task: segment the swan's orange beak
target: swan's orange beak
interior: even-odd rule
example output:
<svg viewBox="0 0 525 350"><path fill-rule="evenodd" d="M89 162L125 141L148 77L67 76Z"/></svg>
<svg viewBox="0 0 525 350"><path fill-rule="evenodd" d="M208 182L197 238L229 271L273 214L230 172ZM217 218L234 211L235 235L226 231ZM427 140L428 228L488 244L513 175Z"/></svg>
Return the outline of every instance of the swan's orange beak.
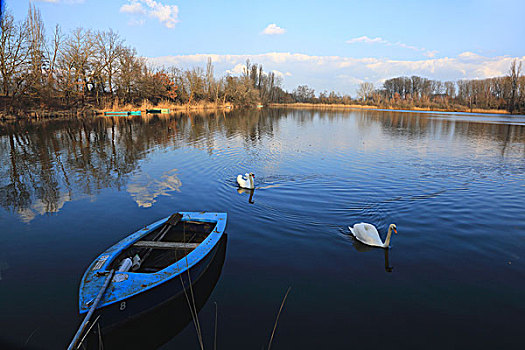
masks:
<svg viewBox="0 0 525 350"><path fill-rule="evenodd" d="M393 229L393 230L396 235L398 233L396 228Z"/></svg>

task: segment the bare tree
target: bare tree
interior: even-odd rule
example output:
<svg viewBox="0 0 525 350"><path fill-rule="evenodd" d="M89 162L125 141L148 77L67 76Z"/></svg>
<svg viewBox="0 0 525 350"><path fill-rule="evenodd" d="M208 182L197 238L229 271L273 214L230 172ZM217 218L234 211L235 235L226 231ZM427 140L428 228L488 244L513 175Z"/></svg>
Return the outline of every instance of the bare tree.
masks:
<svg viewBox="0 0 525 350"><path fill-rule="evenodd" d="M40 12L34 4L30 4L26 21L27 38L29 62L28 63L28 73L27 86L29 90L29 94L38 98L42 96L42 90L45 84L43 71L46 63L45 60L46 47L45 32L43 21Z"/></svg>
<svg viewBox="0 0 525 350"><path fill-rule="evenodd" d="M64 47L59 56L59 64L61 71L61 87L64 92L67 100L71 95L76 95L77 99L80 98L82 104L84 104L88 88L88 84L93 83L89 80L93 77L91 64L93 59L94 50L92 37L92 33L81 28L77 28L67 37L64 43Z"/></svg>
<svg viewBox="0 0 525 350"><path fill-rule="evenodd" d="M15 95L23 83L23 78L22 74L27 55L27 52L24 48L26 40L26 32L22 23L15 23L13 17L10 12L5 12L0 19L0 72L2 80L2 91L4 96Z"/></svg>
<svg viewBox="0 0 525 350"><path fill-rule="evenodd" d="M123 39L120 38L119 34L110 29L110 30L103 32L98 32L95 37L96 53L102 64L102 71L104 74L105 80L107 84L107 92L108 90L112 97L114 92L113 85L113 80L116 75L118 70L119 58L123 49Z"/></svg>
<svg viewBox="0 0 525 350"><path fill-rule="evenodd" d="M119 60L119 70L116 79L117 95L123 100L129 102L133 102L140 84L139 82L145 68L144 61L137 57L135 49L125 47L120 51Z"/></svg>
<svg viewBox="0 0 525 350"><path fill-rule="evenodd" d="M444 83L445 89L445 94L451 98L454 98L456 94L456 90L455 83L451 81L447 81Z"/></svg>
<svg viewBox="0 0 525 350"><path fill-rule="evenodd" d="M311 102L311 100L315 97L315 93L314 89L309 88L307 85L299 85L292 93L294 97L297 102Z"/></svg>
<svg viewBox="0 0 525 350"><path fill-rule="evenodd" d="M508 110L511 114L515 109L516 105L516 101L519 95L519 79L521 71L522 64L520 61L518 65L517 58L512 62L508 73L508 77L510 82L510 96L508 104Z"/></svg>
<svg viewBox="0 0 525 350"><path fill-rule="evenodd" d="M201 67L195 67L185 72L185 80L186 86L188 90L189 99L188 103L191 104L195 99L199 100L206 96L205 91L205 76Z"/></svg>
<svg viewBox="0 0 525 350"><path fill-rule="evenodd" d="M47 78L47 84L48 96L54 90L56 77L57 59L59 53L61 42L61 35L60 26L56 25L53 35L52 47L47 49L46 54L46 60L48 61Z"/></svg>
<svg viewBox="0 0 525 350"><path fill-rule="evenodd" d="M363 101L368 100L372 95L374 91L374 87L373 83L368 82L364 82L359 84L359 87L357 91L357 96Z"/></svg>
<svg viewBox="0 0 525 350"><path fill-rule="evenodd" d="M206 69L206 88L207 96L208 100L212 101L213 100L215 96L214 91L213 91L215 87L214 74L214 68L212 62L211 57L208 57Z"/></svg>

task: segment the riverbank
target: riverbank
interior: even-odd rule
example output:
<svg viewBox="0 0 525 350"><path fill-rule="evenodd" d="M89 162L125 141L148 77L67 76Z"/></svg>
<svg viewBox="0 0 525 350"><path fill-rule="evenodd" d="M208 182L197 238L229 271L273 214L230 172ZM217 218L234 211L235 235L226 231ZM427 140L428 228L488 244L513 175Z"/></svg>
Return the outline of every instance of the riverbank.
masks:
<svg viewBox="0 0 525 350"><path fill-rule="evenodd" d="M0 120L5 121L13 121L21 119L41 119L67 117L87 117L101 115L105 112L118 111L140 111L145 113L147 109L169 109L170 113L179 112L198 112L218 110L225 111L233 110L236 107L230 103L222 103L218 104L209 102L201 102L189 104L178 104L166 102L161 102L157 104L153 104L149 102L144 102L140 105L136 104L119 104L118 102L111 105L108 105L102 108L86 108L78 109L74 108L67 110L33 109L23 110L11 112L0 111Z"/></svg>
<svg viewBox="0 0 525 350"><path fill-rule="evenodd" d="M376 110L409 111L422 112L426 111L443 112L456 112L469 113L492 114L502 114L509 115L509 112L505 110L487 109L454 108L447 109L433 108L423 108L419 107L403 108L395 108L390 106L382 107L370 105L348 104L324 104L302 103L273 103L268 105L268 107L277 108L286 108L309 109L323 109L327 110L348 109L372 109Z"/></svg>
<svg viewBox="0 0 525 350"><path fill-rule="evenodd" d="M120 104L117 102L104 108L95 110L96 113L101 114L105 112L118 111L140 111L144 112L149 109L168 109L172 112L184 112L216 110L231 110L235 107L230 103L221 103L205 102L201 101L197 103L178 104L162 101L157 104L150 103L149 101L144 101L141 105L127 104Z"/></svg>

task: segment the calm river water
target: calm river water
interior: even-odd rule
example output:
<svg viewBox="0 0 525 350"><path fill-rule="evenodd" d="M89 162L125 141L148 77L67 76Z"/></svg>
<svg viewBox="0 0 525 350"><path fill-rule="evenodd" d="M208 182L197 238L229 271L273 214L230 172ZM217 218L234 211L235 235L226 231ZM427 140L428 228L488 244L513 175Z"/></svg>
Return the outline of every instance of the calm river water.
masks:
<svg viewBox="0 0 525 350"><path fill-rule="evenodd" d="M260 349L267 346L284 293L291 288L279 320L271 349L362 349L383 347L390 349L523 349L525 302L525 116L511 117L381 111L355 111L335 112L272 109L201 115L53 120L0 124L0 346L45 349L65 348L78 327L78 287L82 274L95 257L114 243L143 226L176 211L216 211L228 213L228 242L221 274L199 316L206 350L213 348L216 305L218 311L217 349ZM363 246L348 235L348 226L363 221L377 225L383 238L390 223L396 223L399 234L393 237L390 251ZM192 322L182 332L168 336L164 348L199 349ZM256 189L252 197L237 190L236 175L255 172Z"/></svg>

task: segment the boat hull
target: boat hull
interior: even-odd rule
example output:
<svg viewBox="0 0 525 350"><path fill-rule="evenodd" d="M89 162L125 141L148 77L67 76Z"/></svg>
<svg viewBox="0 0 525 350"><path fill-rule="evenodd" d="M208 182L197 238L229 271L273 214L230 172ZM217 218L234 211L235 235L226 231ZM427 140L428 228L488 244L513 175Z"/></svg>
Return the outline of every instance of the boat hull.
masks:
<svg viewBox="0 0 525 350"><path fill-rule="evenodd" d="M181 212L181 223L186 222L191 223L200 222L206 225L213 224L211 231L201 243L195 244L195 248L185 256L165 267L150 273L128 271L115 273L110 284L98 305L96 312L101 315L99 322L103 328L109 327L138 316L147 311L169 300L191 292L190 286L198 280L206 270L216 254L218 244L224 233L227 215L223 213L189 212ZM123 255L145 237L156 232L167 222L168 218L164 218L130 235L107 250L94 260L85 273L81 282L79 294L79 304L80 314L86 313L105 280L107 275L114 265L122 259Z"/></svg>
<svg viewBox="0 0 525 350"><path fill-rule="evenodd" d="M213 259L199 279L192 283L193 298L189 304L184 292L166 302L157 305L153 308L135 317L128 318L123 322L98 330L98 326L88 335L85 344L87 349L100 349L100 345L108 349L125 349L129 350L140 349L157 349L183 331L192 321L195 310L199 313L208 301L220 278L227 251L227 235L224 234L217 246L217 250Z"/></svg>
<svg viewBox="0 0 525 350"><path fill-rule="evenodd" d="M133 319L138 318L142 315L152 310L173 299L180 298L185 298L185 293L191 301L191 287L200 280L214 259L217 251L217 245L208 255L184 273L147 291L135 295L118 303L115 303L97 310L96 313L101 315L99 321L102 329L107 331Z"/></svg>

